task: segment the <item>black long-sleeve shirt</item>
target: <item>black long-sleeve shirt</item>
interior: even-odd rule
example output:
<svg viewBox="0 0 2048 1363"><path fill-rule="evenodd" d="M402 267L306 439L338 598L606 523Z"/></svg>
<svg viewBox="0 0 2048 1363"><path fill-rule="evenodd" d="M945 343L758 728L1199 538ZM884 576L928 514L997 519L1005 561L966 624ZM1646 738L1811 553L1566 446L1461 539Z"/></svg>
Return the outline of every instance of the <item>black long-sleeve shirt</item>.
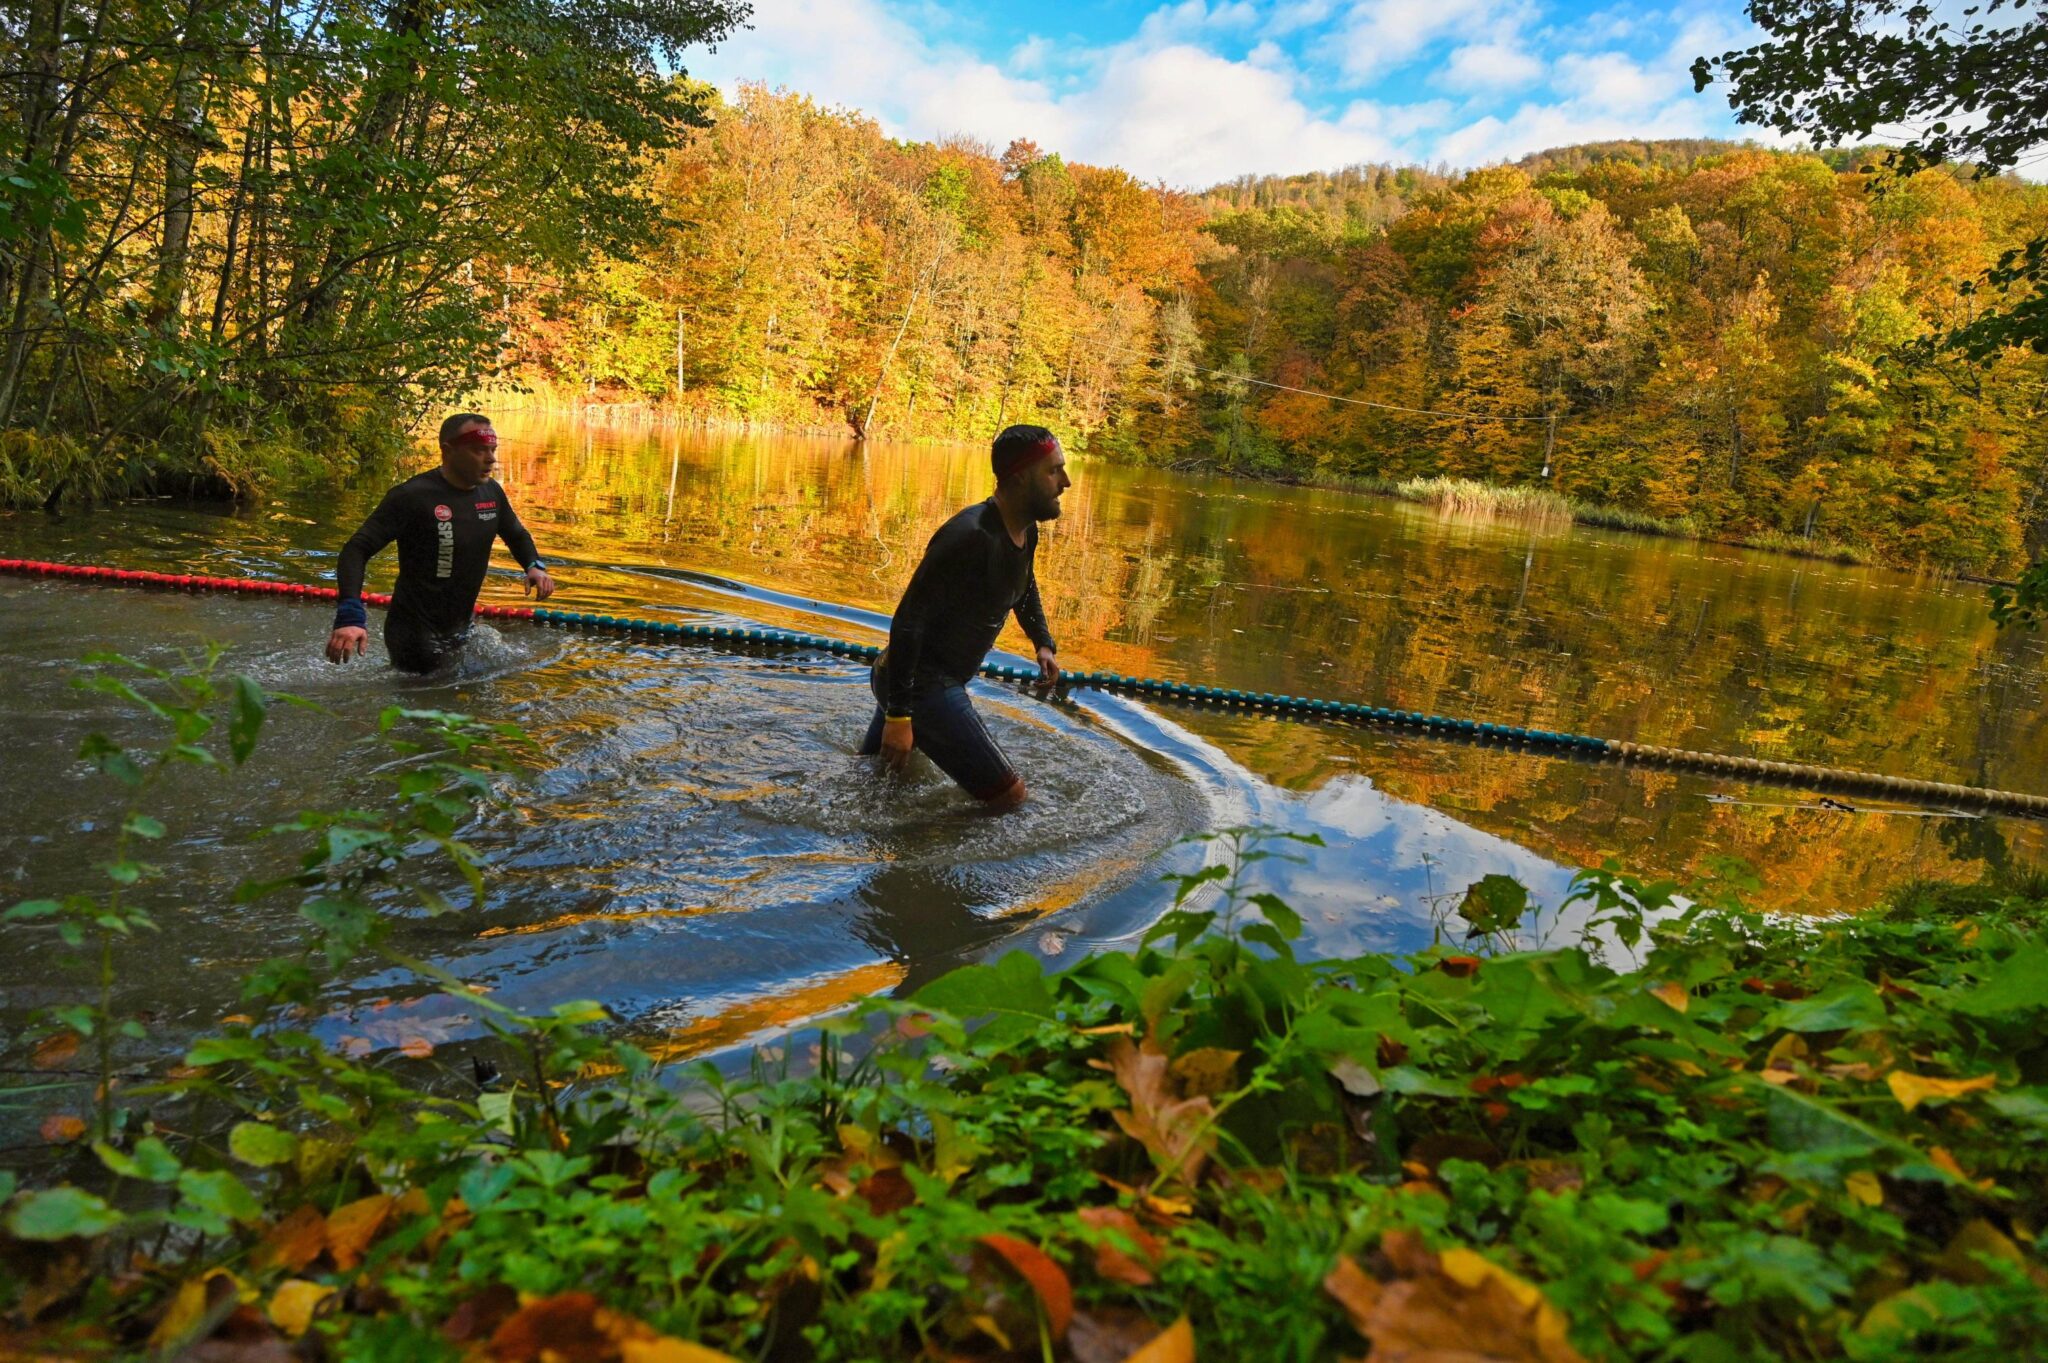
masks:
<svg viewBox="0 0 2048 1363"><path fill-rule="evenodd" d="M394 540L398 542L399 572L390 607L393 617L408 616L441 635L457 633L468 626L486 573L494 539L501 538L522 569L540 562L533 539L516 515L501 485L491 478L467 491L459 491L434 469L394 487L342 548L337 569L339 595L343 603L360 600L368 560Z"/></svg>
<svg viewBox="0 0 2048 1363"><path fill-rule="evenodd" d="M909 714L921 680L940 679L964 685L984 660L1011 611L1036 647L1054 648L1033 572L1038 529L1031 525L1024 546L1013 543L996 502L992 498L951 518L935 533L892 618L887 657L887 714Z"/></svg>

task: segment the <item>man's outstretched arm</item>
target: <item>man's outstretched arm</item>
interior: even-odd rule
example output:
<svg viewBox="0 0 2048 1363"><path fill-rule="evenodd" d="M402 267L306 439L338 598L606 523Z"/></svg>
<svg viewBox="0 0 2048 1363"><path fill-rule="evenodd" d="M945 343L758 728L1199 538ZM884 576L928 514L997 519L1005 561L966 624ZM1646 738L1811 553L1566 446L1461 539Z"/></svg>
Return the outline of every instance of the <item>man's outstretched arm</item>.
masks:
<svg viewBox="0 0 2048 1363"><path fill-rule="evenodd" d="M1057 683L1060 673L1056 660L1057 645L1049 629L1040 596L1034 567L1027 578L1025 589L1014 609L1014 616L1036 648L1036 657L1043 680Z"/></svg>
<svg viewBox="0 0 2048 1363"><path fill-rule="evenodd" d="M525 573L528 583L526 590L534 594L537 600L546 600L552 594L555 585L540 558L533 537L519 518L501 489L499 494L500 510L499 533L508 550Z"/></svg>
<svg viewBox="0 0 2048 1363"><path fill-rule="evenodd" d="M396 538L400 527L397 490L393 489L343 546L336 567L338 602L333 627L324 652L329 661L338 664L363 654L367 643L367 612L362 596L368 561Z"/></svg>

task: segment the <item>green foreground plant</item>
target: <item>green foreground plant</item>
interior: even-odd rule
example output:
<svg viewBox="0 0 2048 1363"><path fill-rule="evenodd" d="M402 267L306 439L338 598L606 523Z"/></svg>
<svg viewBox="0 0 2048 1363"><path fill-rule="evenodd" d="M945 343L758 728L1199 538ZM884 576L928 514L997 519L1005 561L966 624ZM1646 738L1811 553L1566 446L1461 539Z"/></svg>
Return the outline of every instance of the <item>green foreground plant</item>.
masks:
<svg viewBox="0 0 2048 1363"><path fill-rule="evenodd" d="M384 947L375 907L423 876L410 852L424 834L469 874L480 867L456 833L490 791L504 732L436 714L413 717L459 753L404 770L384 812L302 817L286 827L314 842L296 874L256 891L302 893L321 948L251 979L252 1018L192 1047L183 1072L122 1095L98 1167L5 1200L0 1304L43 1350L166 1355L227 1334L329 1358L854 1359L1336 1359L1371 1354L1510 1359L2016 1359L2048 1331L2048 1280L2032 1242L2048 1208L2048 898L1995 888L1915 892L1885 914L1788 924L1594 870L1548 922L1557 949L1517 948L1526 898L1496 877L1473 887L1429 951L1334 961L1298 960L1299 918L1250 873L1282 848L1256 830L1235 829L1139 947L1049 975L1022 953L946 975L907 1000L877 1000L754 1055L745 1073L666 1070L583 1003L520 1019L447 980L495 1026L470 1083L392 1055L377 1063L335 1054L298 1025L326 964Z"/></svg>

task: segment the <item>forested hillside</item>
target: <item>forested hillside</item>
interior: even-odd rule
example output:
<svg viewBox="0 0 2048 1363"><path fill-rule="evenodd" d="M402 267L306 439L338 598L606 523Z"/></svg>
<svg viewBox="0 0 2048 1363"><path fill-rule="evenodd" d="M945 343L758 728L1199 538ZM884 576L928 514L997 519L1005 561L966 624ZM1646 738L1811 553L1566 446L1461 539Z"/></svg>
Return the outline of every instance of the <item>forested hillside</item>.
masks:
<svg viewBox="0 0 2048 1363"><path fill-rule="evenodd" d="M1857 155L1819 157L1705 143L1621 143L1562 149L1464 175L1369 165L1325 175L1241 180L1198 196L1177 194L1018 141L1000 155L971 143L896 143L860 115L753 88L651 168L655 200L674 220L658 248L572 278L515 276L506 292L528 381L605 400L673 400L700 414L886 436L980 438L1005 421L1043 419L1095 454L1263 473L1400 477L1447 472L1512 485L1545 482L1570 496L1698 521L1716 532L1828 536L1895 562L1982 570L2012 567L2047 507L2048 443L2039 431L2045 363L2017 351L1980 370L1917 343L1970 314L1966 287L2003 248L2042 231L2048 192L2009 178L1975 181L1941 169L1873 194Z"/></svg>

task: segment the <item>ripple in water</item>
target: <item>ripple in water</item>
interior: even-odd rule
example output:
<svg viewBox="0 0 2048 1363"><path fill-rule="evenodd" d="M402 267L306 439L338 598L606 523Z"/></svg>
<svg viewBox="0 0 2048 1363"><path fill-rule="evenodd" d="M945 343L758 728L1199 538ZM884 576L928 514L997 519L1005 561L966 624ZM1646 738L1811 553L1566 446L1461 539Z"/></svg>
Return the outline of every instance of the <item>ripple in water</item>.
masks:
<svg viewBox="0 0 2048 1363"><path fill-rule="evenodd" d="M271 871L284 853L244 837L297 808L333 808L373 798L393 755L368 735L386 705L455 710L518 722L536 739L544 761L513 787L514 802L465 833L491 860L490 889L483 906L440 919L400 916L395 945L444 965L516 1009L594 997L660 1044L687 1051L727 1043L928 975L1058 912L1063 924L1138 875L1162 850L1204 822L1204 802L1188 780L1078 711L989 686L976 691L986 721L1033 792L1019 811L990 817L919 756L903 778L854 753L873 707L863 668L819 655L759 655L479 624L460 663L445 674L413 679L384 665L376 637L366 661L335 668L320 658L325 612L270 602L0 584L0 657L22 684L16 704L40 716L0 758L0 780L16 791L48 769L74 776L0 834L0 864L25 897L88 884L105 847L80 833L114 796L74 762L79 738L93 726L141 736L126 719L65 685L69 661L91 647L111 647L160 666L208 638L227 643L226 667L321 703L323 713L275 707L256 760L234 778L179 780L165 864L163 934L129 964L130 1002L159 1016L154 1043L170 1049L232 1010L236 977L252 963L302 943L305 930L286 904L231 907L228 893L239 876ZM339 990L324 1033L380 1046L393 1026L444 1041L476 1030L457 1004L432 998L367 1012L356 1007L375 995L419 993L400 972L371 972ZM12 1012L56 963L30 950L0 963L0 1012Z"/></svg>

